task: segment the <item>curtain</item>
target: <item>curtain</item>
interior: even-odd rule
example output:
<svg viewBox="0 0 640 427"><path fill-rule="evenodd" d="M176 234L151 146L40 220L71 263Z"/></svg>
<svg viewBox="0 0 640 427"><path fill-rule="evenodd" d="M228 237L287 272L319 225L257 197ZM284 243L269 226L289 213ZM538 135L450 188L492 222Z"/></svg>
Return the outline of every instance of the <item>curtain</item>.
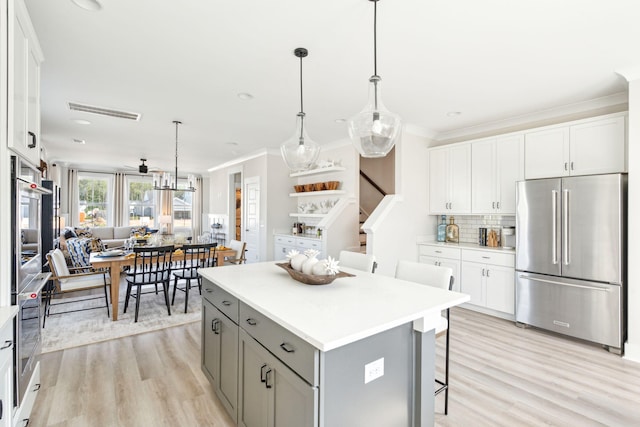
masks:
<svg viewBox="0 0 640 427"><path fill-rule="evenodd" d="M192 202L192 219L193 237L194 237L193 241L197 243L197 236L201 235L202 231L203 191L203 179L200 177L196 177L195 190Z"/></svg>
<svg viewBox="0 0 640 427"><path fill-rule="evenodd" d="M68 194L67 201L67 211L69 215L69 220L67 226L73 227L79 225L79 194L78 173L77 169L73 169L69 168L67 175Z"/></svg>
<svg viewBox="0 0 640 427"><path fill-rule="evenodd" d="M114 222L114 226L119 227L128 225L128 196L126 175L123 173L115 173L115 179L113 195Z"/></svg>

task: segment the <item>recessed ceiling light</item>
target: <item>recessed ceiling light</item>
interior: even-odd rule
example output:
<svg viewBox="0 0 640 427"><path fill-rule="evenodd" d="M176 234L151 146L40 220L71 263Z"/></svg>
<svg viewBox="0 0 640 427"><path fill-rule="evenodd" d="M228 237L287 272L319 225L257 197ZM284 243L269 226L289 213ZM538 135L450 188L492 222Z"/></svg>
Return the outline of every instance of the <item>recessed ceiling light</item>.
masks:
<svg viewBox="0 0 640 427"><path fill-rule="evenodd" d="M72 119L75 123L83 125L90 125L91 123L90 121L83 119Z"/></svg>
<svg viewBox="0 0 640 427"><path fill-rule="evenodd" d="M74 138L73 141L74 142L78 144L82 144L84 145L86 143L85 140L79 139Z"/></svg>
<svg viewBox="0 0 640 427"><path fill-rule="evenodd" d="M73 3L77 5L77 6L86 10L95 11L99 11L102 7L102 5L96 0L72 0Z"/></svg>
<svg viewBox="0 0 640 427"><path fill-rule="evenodd" d="M335 119L335 122L338 123L345 123L346 121L346 119L340 118L339 119Z"/></svg>
<svg viewBox="0 0 640 427"><path fill-rule="evenodd" d="M250 100L254 98L250 93L238 93L238 97L243 100Z"/></svg>
<svg viewBox="0 0 640 427"><path fill-rule="evenodd" d="M458 116L462 114L460 111L451 111L447 113L447 116L452 117Z"/></svg>

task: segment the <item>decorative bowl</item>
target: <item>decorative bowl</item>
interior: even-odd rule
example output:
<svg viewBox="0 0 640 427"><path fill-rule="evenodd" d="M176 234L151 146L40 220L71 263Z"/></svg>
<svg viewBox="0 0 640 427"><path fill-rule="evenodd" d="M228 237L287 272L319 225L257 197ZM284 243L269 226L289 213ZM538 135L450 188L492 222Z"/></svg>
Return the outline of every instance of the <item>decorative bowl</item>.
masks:
<svg viewBox="0 0 640 427"><path fill-rule="evenodd" d="M276 263L276 265L282 268L287 271L292 278L302 283L310 285L322 285L329 284L337 278L344 277L354 277L355 275L345 272L339 272L334 275L316 275L306 274L295 270L287 263Z"/></svg>
<svg viewBox="0 0 640 427"><path fill-rule="evenodd" d="M295 191L299 193L300 192L304 192L304 186L302 185L294 185L294 187Z"/></svg>
<svg viewBox="0 0 640 427"><path fill-rule="evenodd" d="M312 184L304 184L304 190L305 192L309 192L313 191L314 187L314 185Z"/></svg>
<svg viewBox="0 0 640 427"><path fill-rule="evenodd" d="M325 186L324 182L320 182L318 183L314 183L314 191L320 191L324 190Z"/></svg>

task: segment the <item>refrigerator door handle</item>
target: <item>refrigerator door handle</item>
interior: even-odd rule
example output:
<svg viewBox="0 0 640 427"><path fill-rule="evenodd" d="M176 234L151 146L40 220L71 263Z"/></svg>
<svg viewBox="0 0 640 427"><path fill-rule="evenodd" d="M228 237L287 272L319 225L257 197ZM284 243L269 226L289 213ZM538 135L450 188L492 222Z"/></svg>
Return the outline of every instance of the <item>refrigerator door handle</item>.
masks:
<svg viewBox="0 0 640 427"><path fill-rule="evenodd" d="M552 243L551 247L552 251L552 264L558 264L557 249L557 196L558 192L556 190L552 190L552 234Z"/></svg>
<svg viewBox="0 0 640 427"><path fill-rule="evenodd" d="M610 292L610 288L592 286L582 285L556 281L544 279L537 278L521 274L520 273L519 278L523 279L528 280L546 283L564 286L593 290L597 291Z"/></svg>
<svg viewBox="0 0 640 427"><path fill-rule="evenodd" d="M562 234L563 261L564 265L570 265L569 252L569 190L563 188L562 214L563 215Z"/></svg>

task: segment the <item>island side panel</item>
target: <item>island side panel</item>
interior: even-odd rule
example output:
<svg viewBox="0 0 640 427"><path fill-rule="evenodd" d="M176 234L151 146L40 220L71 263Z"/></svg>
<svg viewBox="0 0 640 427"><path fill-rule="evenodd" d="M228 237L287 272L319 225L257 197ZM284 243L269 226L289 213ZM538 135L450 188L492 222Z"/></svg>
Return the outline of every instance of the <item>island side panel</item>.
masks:
<svg viewBox="0 0 640 427"><path fill-rule="evenodd" d="M321 384L319 389L320 393L320 427L336 426L365 427L375 426L384 427L411 426L413 417L414 337L411 324L406 324L321 354L320 361ZM365 384L365 367L373 362L379 361L378 369L374 364L372 370L380 373L380 359L383 359L383 375Z"/></svg>
<svg viewBox="0 0 640 427"><path fill-rule="evenodd" d="M414 386L415 400L414 427L426 427L434 425L434 421L435 399L434 394L435 372L435 333L433 329L424 333L414 331L415 343L415 373L414 378L415 382Z"/></svg>

